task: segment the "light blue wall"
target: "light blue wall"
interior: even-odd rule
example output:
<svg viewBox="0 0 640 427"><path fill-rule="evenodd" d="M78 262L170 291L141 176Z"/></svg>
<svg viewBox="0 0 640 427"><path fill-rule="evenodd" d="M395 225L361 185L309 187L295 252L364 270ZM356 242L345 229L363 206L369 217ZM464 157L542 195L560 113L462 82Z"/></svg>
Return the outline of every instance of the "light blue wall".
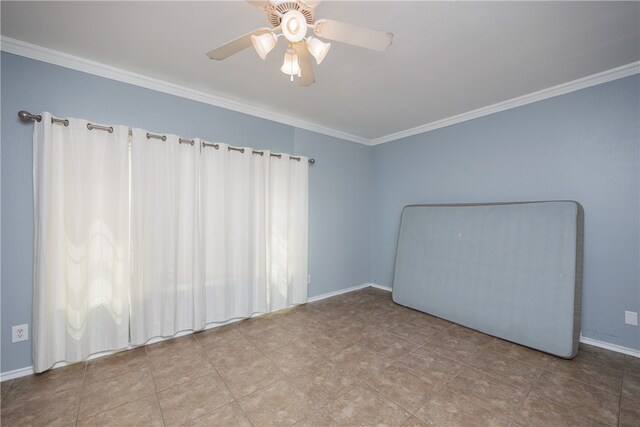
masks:
<svg viewBox="0 0 640 427"><path fill-rule="evenodd" d="M310 168L310 238L310 270L312 274L311 297L368 281L368 230L366 226L366 210L360 207L370 205L370 154L367 147L310 132L301 131L289 126L177 97L32 60L2 52L1 89L2 93L1 118L1 224L2 228L1 249L1 371L5 372L31 365L30 341L11 344L11 325L31 322L33 228L32 151L31 139L33 126L19 121L16 112L23 109L33 112L48 111L59 117L78 117L104 123L114 123L145 128L158 133L164 132L239 145L250 146L316 157L317 163ZM353 185L341 185L343 180L349 180Z"/></svg>
<svg viewBox="0 0 640 427"><path fill-rule="evenodd" d="M370 269L372 282L391 286L393 279L396 243L401 210L406 204L427 203L509 201L568 199L579 201L585 210L583 305L582 331L585 336L636 349L640 348L638 327L624 325L624 310L640 311L640 183L640 110L640 79L637 75L448 127L373 147L373 202L370 228L371 248Z"/></svg>
<svg viewBox="0 0 640 427"><path fill-rule="evenodd" d="M217 141L306 155L318 159L310 174L310 297L368 282L391 285L400 210L405 204L508 200L572 199L580 201L585 209L585 259L583 332L586 336L638 349L638 328L623 325L623 310L638 311L640 298L639 139L639 78L635 76L372 148L150 90L11 55L2 52L1 159L1 228L1 372L31 366L30 342L10 344L11 325L31 322L33 227L31 125L17 121L17 110L50 111L58 116L74 116L106 123L115 123Z"/></svg>
<svg viewBox="0 0 640 427"><path fill-rule="evenodd" d="M367 146L338 139L303 130L295 129L295 149L316 159L319 165L331 165L330 170L322 180L311 174L309 193L315 195L310 202L310 223L317 225L310 229L310 254L321 254L321 256L310 257L309 271L312 276L310 291L314 294L325 293L329 283L334 291L369 282L369 210L371 202L371 149ZM322 286L322 292L315 286Z"/></svg>

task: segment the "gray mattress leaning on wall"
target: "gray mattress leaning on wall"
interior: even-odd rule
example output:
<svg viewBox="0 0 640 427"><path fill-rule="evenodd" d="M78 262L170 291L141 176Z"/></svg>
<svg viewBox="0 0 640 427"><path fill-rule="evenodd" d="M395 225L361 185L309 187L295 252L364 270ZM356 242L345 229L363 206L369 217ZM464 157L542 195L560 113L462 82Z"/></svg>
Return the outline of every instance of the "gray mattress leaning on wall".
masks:
<svg viewBox="0 0 640 427"><path fill-rule="evenodd" d="M487 204L429 205L411 205L403 208L398 244L392 297L396 303L434 315L497 337L566 358L577 355L580 330L583 236L583 209L579 203L571 201L551 201Z"/></svg>

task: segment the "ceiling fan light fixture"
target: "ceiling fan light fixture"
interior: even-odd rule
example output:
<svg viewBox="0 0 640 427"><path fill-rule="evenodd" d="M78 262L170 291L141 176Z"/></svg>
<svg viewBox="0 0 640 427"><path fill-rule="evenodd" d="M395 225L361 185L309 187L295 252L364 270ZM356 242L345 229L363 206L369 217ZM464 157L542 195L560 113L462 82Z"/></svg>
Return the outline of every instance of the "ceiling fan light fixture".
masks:
<svg viewBox="0 0 640 427"><path fill-rule="evenodd" d="M293 81L293 76L296 75L299 77L301 76L301 70L299 66L297 54L293 48L288 48L285 53L284 60L281 70L284 74L290 75L290 80Z"/></svg>
<svg viewBox="0 0 640 427"><path fill-rule="evenodd" d="M293 82L293 75L299 75L298 86L307 87L315 82L313 63L309 56L314 57L317 64L322 64L332 45L323 40L344 43L377 51L385 51L393 43L393 34L331 19L315 19L315 8L321 0L246 0L267 14L271 27L261 27L228 42L207 53L210 59L220 61L252 46L264 61L269 53L276 48L278 39L281 35L287 39L287 49L281 71L290 76Z"/></svg>
<svg viewBox="0 0 640 427"><path fill-rule="evenodd" d="M319 65L323 60L326 56L331 46L331 43L325 43L314 37L309 37L307 40L307 44L309 52L313 55L316 60L316 63Z"/></svg>
<svg viewBox="0 0 640 427"><path fill-rule="evenodd" d="M251 40L255 50L261 58L261 59L265 60L268 53L274 49L277 43L277 37L274 33L270 32L259 35L252 35Z"/></svg>
<svg viewBox="0 0 640 427"><path fill-rule="evenodd" d="M307 32L307 24L306 19L302 13L296 10L287 11L282 18L281 25L282 32L289 42L295 43L301 41L305 36Z"/></svg>

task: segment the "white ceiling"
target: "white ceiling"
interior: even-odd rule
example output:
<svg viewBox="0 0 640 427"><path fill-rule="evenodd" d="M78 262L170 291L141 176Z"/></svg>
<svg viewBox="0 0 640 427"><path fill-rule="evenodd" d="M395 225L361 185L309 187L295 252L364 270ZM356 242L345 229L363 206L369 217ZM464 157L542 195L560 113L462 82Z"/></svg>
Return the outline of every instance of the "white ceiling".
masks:
<svg viewBox="0 0 640 427"><path fill-rule="evenodd" d="M363 1L349 2L323 1L316 9L316 19L329 18L393 32L395 36L393 46L381 53L334 42L324 62L315 68L316 83L306 88L293 84L279 71L285 46L283 42L263 62L251 48L221 62L209 60L204 54L219 45L268 23L264 13L244 1L208 2L1 2L1 34L5 36L162 80L368 139L379 138L640 60L640 2L439 2Z"/></svg>

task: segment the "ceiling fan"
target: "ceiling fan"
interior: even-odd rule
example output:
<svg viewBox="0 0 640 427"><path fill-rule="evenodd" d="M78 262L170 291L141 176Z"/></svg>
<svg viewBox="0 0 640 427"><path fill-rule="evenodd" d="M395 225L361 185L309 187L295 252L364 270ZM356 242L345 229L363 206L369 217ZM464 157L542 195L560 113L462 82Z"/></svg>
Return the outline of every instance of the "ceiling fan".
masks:
<svg viewBox="0 0 640 427"><path fill-rule="evenodd" d="M233 40L209 52L206 56L215 60L222 60L253 45L259 56L264 60L269 52L275 48L279 37L284 37L288 44L281 71L289 76L292 82L297 75L299 86L308 86L315 82L314 75L309 56L310 53L319 65L325 57L332 44L321 41L318 37L383 52L392 42L394 34L333 20L321 19L314 22L314 11L320 0L246 0L267 14L272 27L262 27ZM306 37L309 29L313 30L314 36Z"/></svg>

